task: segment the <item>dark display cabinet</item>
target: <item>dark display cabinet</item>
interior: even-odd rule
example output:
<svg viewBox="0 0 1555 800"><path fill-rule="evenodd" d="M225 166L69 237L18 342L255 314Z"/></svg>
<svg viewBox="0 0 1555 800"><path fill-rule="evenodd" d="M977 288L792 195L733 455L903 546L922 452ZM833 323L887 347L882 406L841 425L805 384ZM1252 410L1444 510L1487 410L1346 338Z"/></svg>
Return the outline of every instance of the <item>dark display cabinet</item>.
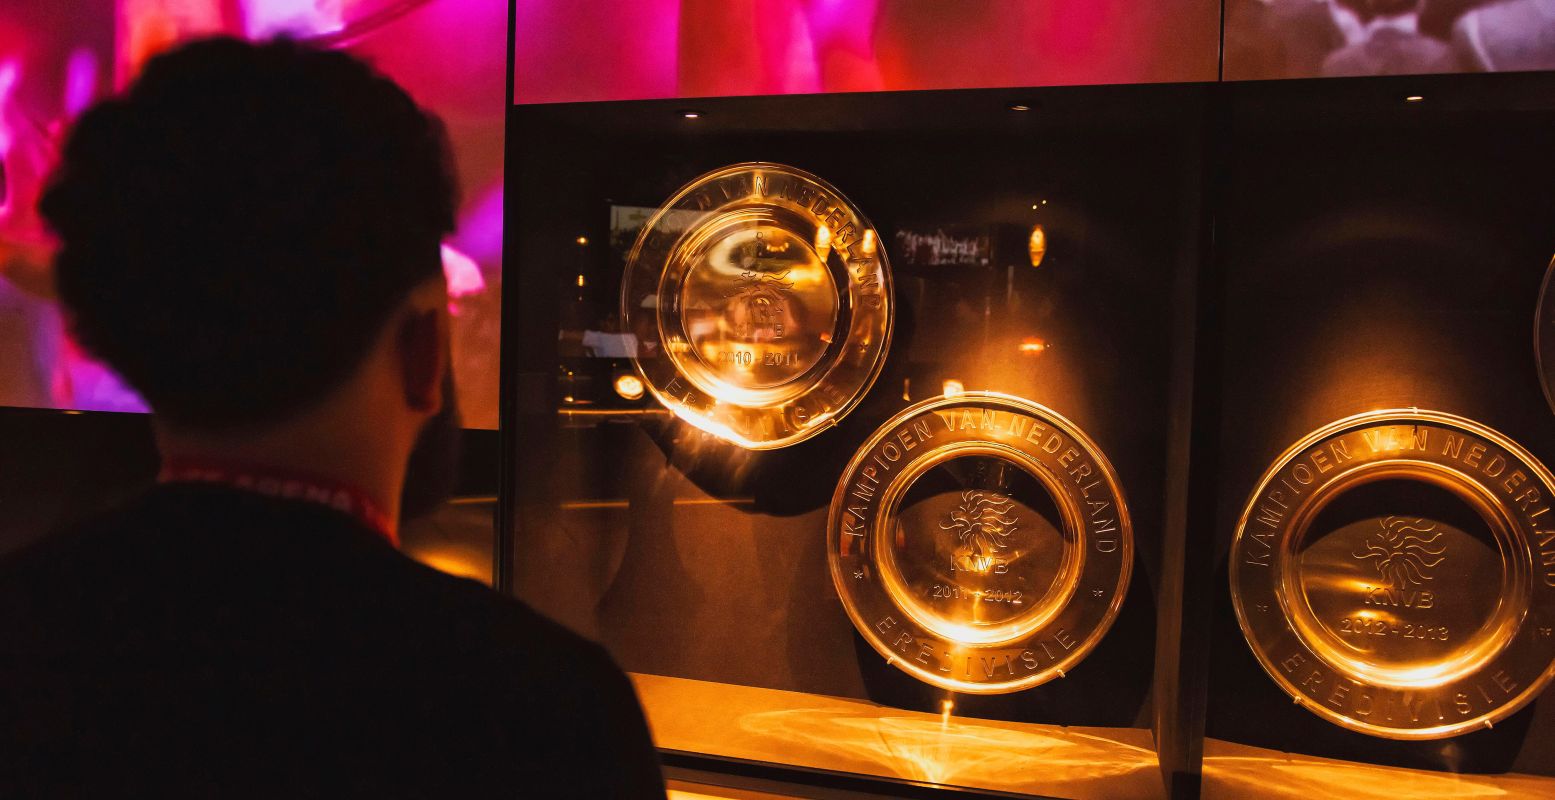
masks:
<svg viewBox="0 0 1555 800"><path fill-rule="evenodd" d="M1515 708L1517 699L1549 675L1548 544L1537 462L1555 458L1555 419L1541 389L1534 347L1535 310L1555 240L1555 156L1548 145L1555 130L1555 82L1546 74L1230 84L1222 87L1216 255L1206 301L1221 309L1206 332L1218 343L1198 384L1216 395L1215 426L1195 431L1195 441L1213 450L1216 471L1193 477L1214 488L1214 530L1205 796L1307 796L1408 790L1423 796L1475 791L1533 797L1555 791L1551 770L1555 712L1548 696ZM1229 573L1258 573L1261 546L1233 548L1240 516L1252 505L1247 533L1277 530L1257 519L1285 513L1259 481L1288 447L1337 419L1384 411L1351 424L1349 453L1314 440L1289 462L1308 470L1287 497L1321 492L1353 466L1374 458L1401 466L1354 474L1364 479L1320 506L1291 558L1314 576L1281 602L1312 608L1312 638L1338 670L1285 650L1270 661L1294 690L1283 691L1248 646L1227 591ZM1410 439L1388 441L1388 415ZM1247 619L1266 615L1254 600L1241 610ZM1355 664L1372 672L1356 681Z"/></svg>
<svg viewBox="0 0 1555 800"><path fill-rule="evenodd" d="M1006 793L1065 797L1434 795L1447 787L1531 797L1552 791L1550 705L1540 698L1555 658L1546 507L1555 424L1536 363L1534 316L1555 240L1554 78L1543 73L1254 83L903 93L515 106L510 118L508 318L504 351L506 465L499 565L505 588L605 645L634 678L670 768L891 794ZM715 355L746 322L807 326L815 303L793 311L780 290L745 311L746 286L794 285L766 223L811 204L814 218L794 241L842 287L888 271L891 326L882 364L860 397L833 397L834 416L779 447L729 434L744 394L698 405L655 371ZM1107 464L1128 515L1128 577L1111 623L1067 624L1069 607L1112 599L1091 570L1106 562L1107 504L1091 493ZM1008 603L1032 585L1064 596L1012 649L988 631L1021 616ZM788 169L820 179L802 202L754 178L710 191L700 177ZM852 352L853 302L842 288L817 341ZM725 260L733 289L706 294L674 258ZM754 214L744 240L697 226ZM912 445L967 457L917 468ZM1005 418L989 392L1034 404ZM772 363L770 336L746 348Z"/></svg>
<svg viewBox="0 0 1555 800"><path fill-rule="evenodd" d="M1186 491L1187 357L1200 244L1206 86L849 95L514 107L510 123L509 253L519 278L509 280L504 374L509 383L511 588L519 597L603 643L634 676L668 764L787 764L796 781L867 775L888 793L912 784L1060 796L1161 797L1168 774L1192 771L1175 692L1152 684L1175 670L1183 525L1168 509ZM854 409L801 442L765 450L745 448L684 421L643 385L662 364L633 368L670 347L635 296L622 309L622 278L642 230L663 203L700 175L750 161L769 174L786 165L818 177L858 209L889 266L891 327L883 364ZM873 433L910 436L883 442L882 477L896 447L1008 440L1028 434L1030 475L1011 469L1008 541L1072 548L1079 527L1092 539L1082 562L1124 583L997 563L976 576L978 553L1005 552L991 543L954 548L952 515L975 513L971 473L1008 464L978 451L927 471L902 500L903 560L909 602L1020 622L1018 604L1067 592L1099 613L1010 647L953 649L888 614L851 621L829 565L828 536L845 537L847 467ZM1089 437L1087 456L1033 434L1020 413L989 411L997 434L983 430L985 403L971 402L976 422L926 412L918 427L892 417L921 402L974 401L982 391L1016 396L1072 423L1066 443ZM1101 500L1090 462L1110 461L1127 515ZM1079 520L1027 477L1045 475L1074 487ZM706 300L659 294L648 311L691 314ZM752 234L746 260L765 258L779 234ZM1028 676L1040 686L992 695L1003 678ZM1132 521L1131 545L1117 551L1117 520ZM687 200L671 214L717 216ZM845 249L851 222L825 240ZM1079 661L1058 658L1075 648L1093 648ZM1115 600L1111 627L1095 618ZM782 188L753 206L775 208Z"/></svg>

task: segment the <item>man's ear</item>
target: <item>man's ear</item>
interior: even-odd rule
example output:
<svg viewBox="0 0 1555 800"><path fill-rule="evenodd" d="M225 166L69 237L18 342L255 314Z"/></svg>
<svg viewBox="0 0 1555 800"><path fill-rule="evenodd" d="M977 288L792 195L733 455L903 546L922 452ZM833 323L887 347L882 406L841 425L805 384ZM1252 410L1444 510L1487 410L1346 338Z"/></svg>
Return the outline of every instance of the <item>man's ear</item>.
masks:
<svg viewBox="0 0 1555 800"><path fill-rule="evenodd" d="M450 348L450 323L445 285L440 275L435 281L428 281L412 291L399 318L397 334L397 356L400 363L407 405L412 409L430 416L439 412L443 400L442 384L445 372L450 368L447 359Z"/></svg>

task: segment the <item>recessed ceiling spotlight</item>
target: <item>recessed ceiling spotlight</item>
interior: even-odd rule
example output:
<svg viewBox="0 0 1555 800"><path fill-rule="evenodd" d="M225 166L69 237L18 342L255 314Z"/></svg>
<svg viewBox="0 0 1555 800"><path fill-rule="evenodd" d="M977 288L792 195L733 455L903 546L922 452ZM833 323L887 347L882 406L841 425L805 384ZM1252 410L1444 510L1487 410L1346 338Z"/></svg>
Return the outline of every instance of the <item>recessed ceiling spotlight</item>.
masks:
<svg viewBox="0 0 1555 800"><path fill-rule="evenodd" d="M1031 106L1023 103L1015 103L1008 106L1009 110L1021 112L1031 111Z"/></svg>
<svg viewBox="0 0 1555 800"><path fill-rule="evenodd" d="M697 110L687 109L679 112L682 117L686 119L697 119L701 117L701 112Z"/></svg>
<svg viewBox="0 0 1555 800"><path fill-rule="evenodd" d="M1405 102L1410 103L1417 103L1422 102L1425 98L1420 95L1411 95L1404 98Z"/></svg>

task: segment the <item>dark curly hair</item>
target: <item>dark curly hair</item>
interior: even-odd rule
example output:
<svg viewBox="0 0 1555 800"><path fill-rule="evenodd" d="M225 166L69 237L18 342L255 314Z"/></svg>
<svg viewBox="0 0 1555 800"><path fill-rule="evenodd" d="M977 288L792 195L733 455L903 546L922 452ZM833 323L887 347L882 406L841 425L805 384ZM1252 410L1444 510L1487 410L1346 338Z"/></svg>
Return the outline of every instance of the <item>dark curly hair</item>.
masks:
<svg viewBox="0 0 1555 800"><path fill-rule="evenodd" d="M55 262L57 288L77 341L120 373L166 420L188 428L211 431L248 427L281 420L321 400L360 364L392 311L414 286L441 273L440 242L454 227L457 194L443 124L389 79L351 56L281 39L258 44L221 37L195 42L151 60L130 90L85 112L69 135L59 165L38 207L61 243Z"/></svg>

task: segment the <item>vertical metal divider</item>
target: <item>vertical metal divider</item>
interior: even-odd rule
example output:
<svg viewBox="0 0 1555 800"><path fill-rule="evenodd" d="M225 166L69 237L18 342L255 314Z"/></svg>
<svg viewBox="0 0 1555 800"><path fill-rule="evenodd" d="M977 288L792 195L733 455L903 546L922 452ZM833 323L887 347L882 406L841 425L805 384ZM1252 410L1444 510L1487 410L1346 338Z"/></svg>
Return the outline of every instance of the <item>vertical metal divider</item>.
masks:
<svg viewBox="0 0 1555 800"><path fill-rule="evenodd" d="M1207 701L1214 549L1221 432L1225 265L1217 236L1228 170L1224 146L1230 136L1231 87L1226 82L1226 3L1221 0L1215 82L1206 84L1199 131L1197 175L1187 178L1197 182L1197 240L1175 287L1177 342L1174 346L1166 485L1163 596L1177 600L1158 606L1156 677L1157 750L1168 794L1173 800L1197 798L1201 795Z"/></svg>
<svg viewBox="0 0 1555 800"><path fill-rule="evenodd" d="M498 370L499 401L498 424L498 497L493 523L493 556L492 579L494 588L506 594L513 593L513 534L516 516L513 504L516 468L516 426L512 425L517 399L512 362L515 349L510 342L516 292L510 290L505 274L500 293ZM516 28L516 0L508 0L506 32L506 67L505 83L503 175L504 188L503 237L504 273L517 264L506 264L506 255L516 249L510 246L516 233L505 201L512 196L508 189L509 178L514 167L513 150L514 127Z"/></svg>
<svg viewBox="0 0 1555 800"><path fill-rule="evenodd" d="M1174 292L1176 341L1173 357L1164 528L1165 533L1162 602L1158 610L1155 726L1163 779L1171 798L1197 798L1200 792L1206 706L1210 611L1213 605L1213 560L1220 442L1224 261L1216 238L1227 168L1223 146L1227 137L1231 87L1219 82L1206 84L1198 141L1200 156L1186 179L1197 183L1197 241L1192 252L1183 260Z"/></svg>
<svg viewBox="0 0 1555 800"><path fill-rule="evenodd" d="M556 300L561 283L559 264L568 263L570 238L563 235L520 237L514 221L523 216L539 232L562 231L570 227L569 209L545 207L545 198L524 187L544 187L563 179L560 166L533 159L509 156L505 176L504 279L502 289L500 440L503 448L498 509L497 588L511 595L517 595L516 576L519 569L516 536L527 526L542 526L553 520L557 507L554 495L558 478L553 469L558 445L557 412L557 381L559 310ZM527 130L525 119L540 112L516 105L508 110L507 151L512 154L538 140L538 149L547 146L538 130Z"/></svg>

